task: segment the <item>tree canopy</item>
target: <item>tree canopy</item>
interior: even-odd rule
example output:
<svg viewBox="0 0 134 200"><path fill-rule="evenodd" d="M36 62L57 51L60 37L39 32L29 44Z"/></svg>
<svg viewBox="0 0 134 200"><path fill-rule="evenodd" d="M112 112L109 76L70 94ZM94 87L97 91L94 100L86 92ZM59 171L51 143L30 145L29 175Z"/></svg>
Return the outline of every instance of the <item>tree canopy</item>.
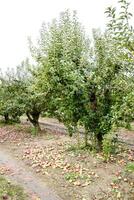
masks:
<svg viewBox="0 0 134 200"><path fill-rule="evenodd" d="M129 3L125 0L119 0L120 10L118 14L115 8L108 7L106 11L108 22L104 34L99 30L93 30L93 39L89 40L83 28L78 19L76 11L72 13L68 10L60 14L59 18L52 21L49 25L43 24L41 28L38 42L35 46L30 40L30 46L31 54L36 63L34 67L27 62L25 62L19 67L18 74L13 77L8 76L8 78L1 79L0 113L6 117L6 113L10 115L14 118L14 116L19 116L26 113L30 121L34 126L39 128L38 120L41 113L47 112L52 117L56 117L65 124L68 128L70 135L74 133L78 133L79 126L83 126L85 133L85 145L88 145L88 136L97 148L101 149L103 139L105 135L114 132L118 127L122 126L126 127L129 126L134 117L134 60L134 30L129 21L132 15L129 11ZM26 65L28 70L23 70Z"/></svg>

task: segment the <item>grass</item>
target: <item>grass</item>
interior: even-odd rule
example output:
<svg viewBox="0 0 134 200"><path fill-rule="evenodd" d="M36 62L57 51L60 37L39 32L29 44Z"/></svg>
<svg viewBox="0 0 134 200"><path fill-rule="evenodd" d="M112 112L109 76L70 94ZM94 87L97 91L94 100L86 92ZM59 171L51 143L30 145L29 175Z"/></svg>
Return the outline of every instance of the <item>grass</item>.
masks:
<svg viewBox="0 0 134 200"><path fill-rule="evenodd" d="M27 200L27 197L23 190L20 186L17 186L13 184L9 181L7 180L2 176L0 176L0 200L4 199L17 200Z"/></svg>
<svg viewBox="0 0 134 200"><path fill-rule="evenodd" d="M71 173L66 173L65 175L65 179L69 181L75 181L79 176L79 174L78 173L70 172Z"/></svg>
<svg viewBox="0 0 134 200"><path fill-rule="evenodd" d="M132 163L128 163L126 167L126 170L130 172L134 172L134 162L130 162Z"/></svg>

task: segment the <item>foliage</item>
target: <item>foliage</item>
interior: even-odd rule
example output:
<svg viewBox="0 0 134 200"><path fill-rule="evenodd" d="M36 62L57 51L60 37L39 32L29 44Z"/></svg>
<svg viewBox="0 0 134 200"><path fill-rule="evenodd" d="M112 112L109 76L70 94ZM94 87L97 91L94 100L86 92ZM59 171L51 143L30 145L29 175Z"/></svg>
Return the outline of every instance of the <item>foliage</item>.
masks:
<svg viewBox="0 0 134 200"><path fill-rule="evenodd" d="M48 109L52 116L55 116L63 122L68 128L71 135L71 131L76 131L77 124L80 118L83 107L83 103L79 100L82 95L82 89L84 82L84 75L86 68L88 64L89 45L81 26L77 19L75 11L72 16L69 11L65 11L67 12L61 13L59 20L55 20L46 28L45 24L42 27L39 41L39 45L35 48L31 48L34 50L32 52L35 56L38 63L41 67L38 73L37 79L38 79L37 83L38 89L48 93Z"/></svg>
<svg viewBox="0 0 134 200"><path fill-rule="evenodd" d="M114 134L108 133L110 134L106 134L103 139L103 152L105 160L108 161L110 157L110 155L116 152L117 147L117 143L118 139L117 141L117 136L118 135Z"/></svg>
<svg viewBox="0 0 134 200"><path fill-rule="evenodd" d="M7 73L5 77L4 76L2 77L1 75L1 80L0 97L0 114L5 117L5 121L8 122L11 120L12 121L19 121L19 117L23 114L24 110L22 105L21 104L22 98L21 100L21 95L25 87L18 79L17 81L16 74L12 71L7 71Z"/></svg>
<svg viewBox="0 0 134 200"><path fill-rule="evenodd" d="M122 126L128 126L129 122L131 122L134 109L134 95L133 91L134 85L133 79L134 67L134 60L132 56L133 52L131 48L129 48L133 43L133 36L134 36L132 28L130 28L128 20L131 14L128 11L128 3L124 1L120 1L121 5L121 11L115 19L115 8L108 8L106 12L110 18L107 28L106 32L103 34L97 31L93 32L94 37L93 56L92 61L93 59L92 67L90 67L90 73L87 79L87 100L85 105L87 113L83 118L83 123L86 129L93 133L93 139L97 139L98 144L101 148L103 137L104 135L116 130L117 127ZM121 20L121 27L119 27L118 20Z"/></svg>
<svg viewBox="0 0 134 200"><path fill-rule="evenodd" d="M33 72L35 71L33 65L32 67L27 59L26 61L24 61L17 67L16 72L12 71L7 71L6 75L5 76L1 76L1 85L0 94L1 92L0 101L0 114L5 117L6 122L13 121L18 121L20 116L25 113L26 113L29 120L33 125L36 129L40 129L38 120L41 113L41 112L45 110L45 94L38 91L35 87L34 80L35 80Z"/></svg>
<svg viewBox="0 0 134 200"><path fill-rule="evenodd" d="M69 11L67 11L61 14L59 19L52 22L48 27L44 25L42 27L38 45L34 48L31 44L32 55L36 58L39 68L37 76L36 83L39 90L49 94L48 97L48 109L52 116L54 116L61 120L68 128L70 135L77 133L78 125L84 126L85 130L85 145L88 145L88 135L90 135L93 142L100 149L102 145L103 136L114 130L120 126L127 126L132 119L132 114L134 107L134 93L132 92L134 84L132 80L134 62L131 50L127 42L128 36L127 34L131 35L131 45L132 43L133 30L130 29L128 19L131 14L127 12L128 8L128 4L124 1L119 1L123 7L117 18L115 18L115 9L108 8L106 12L109 14L110 20L106 31L103 35L99 31L93 30L93 37L94 39L91 46L84 33L75 13L72 16ZM123 28L123 36L118 24L118 19L119 17ZM115 28L115 23L117 27Z"/></svg>
<svg viewBox="0 0 134 200"><path fill-rule="evenodd" d="M8 75L8 79L6 78L2 79L0 93L1 93L0 102L0 111L7 119L9 115L13 118L18 117L25 112L30 122L38 129L40 129L38 120L41 114L45 115L45 111L50 116L57 118L66 125L70 134L76 133L78 136L78 140L80 140L78 128L82 126L85 132L85 144L87 147L89 135L93 146L98 149L102 149L102 142L105 135L113 132L120 126L128 127L134 116L134 90L134 51L133 47L134 43L134 31L129 21L132 15L129 11L129 3L125 0L119 0L120 10L118 14L115 8L108 7L106 13L108 16L108 23L104 34L97 30L93 30L93 40L91 44L86 36L82 26L79 22L76 12L72 13L68 10L60 14L59 18L52 21L49 25L43 24L40 33L38 44L34 46L30 39L30 47L31 53L36 62L35 66L31 65L27 60L20 65L15 76ZM104 138L104 143L107 141Z"/></svg>
<svg viewBox="0 0 134 200"><path fill-rule="evenodd" d="M116 55L116 60L118 64L119 68L118 70L119 72L117 77L115 77L114 84L114 89L113 93L114 105L112 110L113 116L113 120L116 126L123 126L128 127L133 118L134 108L134 94L133 90L134 86L134 81L133 77L134 73L134 59L133 54L134 48L133 50L134 38L134 30L129 21L129 20L132 16L132 15L129 11L129 3L125 0L120 0L119 3L120 7L120 11L118 15L116 9L117 8L111 8L109 7L106 11L107 15L108 13L109 22L107 26L107 34L110 39L109 41L110 41L111 46L110 55L114 56L114 57L114 59ZM114 55L112 54L111 49L114 53Z"/></svg>
<svg viewBox="0 0 134 200"><path fill-rule="evenodd" d="M42 111L45 111L46 107L45 103L46 103L45 99L46 95L45 93L42 93L37 90L35 85L36 75L36 69L35 71L34 66L31 65L27 59L26 61L21 64L23 65L19 67L19 70L23 75L26 71L27 76L23 77L19 77L19 79L21 79L22 84L26 85L25 86L25 88L23 91L21 95L22 102L21 102L24 108L24 110L28 118L28 119L32 124L35 128L35 132L39 132L37 131L40 130L39 121L39 117Z"/></svg>

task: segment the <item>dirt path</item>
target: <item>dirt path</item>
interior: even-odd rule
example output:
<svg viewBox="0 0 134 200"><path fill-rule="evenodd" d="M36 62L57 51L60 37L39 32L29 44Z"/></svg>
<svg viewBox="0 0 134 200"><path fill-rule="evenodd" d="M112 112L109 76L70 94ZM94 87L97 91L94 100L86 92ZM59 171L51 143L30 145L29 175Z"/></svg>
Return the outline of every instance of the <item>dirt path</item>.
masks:
<svg viewBox="0 0 134 200"><path fill-rule="evenodd" d="M56 119L46 118L41 118L40 121L40 125L44 128L45 126L45 129L50 131L53 132L53 131L59 133L67 134L67 128L61 123L57 120ZM120 143L123 143L130 147L132 149L134 149L134 131L131 131L131 132L127 130L123 129L121 129L118 133L118 139ZM80 127L79 132L83 134L84 132L83 128L81 128Z"/></svg>
<svg viewBox="0 0 134 200"><path fill-rule="evenodd" d="M27 169L23 162L19 161L11 156L7 151L0 147L0 165L6 167L11 170L11 173L8 173L7 176L10 180L12 180L23 187L25 190L33 196L35 196L41 199L42 200L61 200L61 198L59 197L45 185L45 183L40 180L38 179L40 178L35 177L33 173L27 170Z"/></svg>
<svg viewBox="0 0 134 200"><path fill-rule="evenodd" d="M7 172L2 174L7 174L7 177L23 187L29 195L29 200L61 200L61 198L65 200L101 200L99 199L108 200L106 199L112 200L117 199L116 194L112 192L112 189L118 189L122 196L126 195L124 200L134 198L130 198L133 194L131 190L133 186L133 178L127 176L129 175L124 174L127 163L134 161L134 153L130 145L129 149L120 147L120 150L118 154L111 157L108 163L103 162L103 158L102 154L91 154L87 151L75 151L75 149L68 149L75 146L76 142L76 138L69 138L65 133L65 127L56 121L48 120L46 118L45 125L42 121L42 131L40 135L36 136L31 135L31 128L28 123L26 124L4 126L0 128L0 174L3 166L8 169ZM120 134L123 140L133 144L134 138L133 132L130 133L122 130ZM114 180L118 181L115 184ZM127 191L124 191L125 187ZM60 196L59 198L56 193Z"/></svg>

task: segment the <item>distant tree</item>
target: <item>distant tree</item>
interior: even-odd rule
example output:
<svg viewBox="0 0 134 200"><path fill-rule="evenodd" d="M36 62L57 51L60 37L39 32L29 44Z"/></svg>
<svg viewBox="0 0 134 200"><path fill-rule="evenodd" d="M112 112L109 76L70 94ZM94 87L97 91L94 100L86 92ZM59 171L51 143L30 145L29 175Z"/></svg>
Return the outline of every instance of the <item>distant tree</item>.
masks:
<svg viewBox="0 0 134 200"><path fill-rule="evenodd" d="M21 105L23 106L25 114L26 114L30 122L35 127L37 131L40 130L39 119L41 113L47 109L46 106L46 93L40 92L36 86L36 76L37 70L35 66L31 64L30 63L27 59L26 61L23 61L21 65L17 67L17 76L20 81L25 87L23 91L22 90L21 98L22 100Z"/></svg>
<svg viewBox="0 0 134 200"><path fill-rule="evenodd" d="M21 106L22 98L21 100L21 95L24 90L25 86L16 78L15 74L16 73L11 70L8 70L5 75L1 76L0 79L1 81L0 86L1 84L0 91L0 115L2 115L5 119L6 123L8 123L10 121L20 122L19 121L20 116L24 113L24 109L22 105Z"/></svg>
<svg viewBox="0 0 134 200"><path fill-rule="evenodd" d="M45 94L40 92L39 93L35 86L36 75L35 77L36 72L35 68L31 65L28 59L24 61L18 66L17 66L15 71L12 70L8 70L5 75L1 75L0 79L1 81L0 86L1 84L0 91L0 115L4 117L6 122L7 123L13 121L17 122L20 121L20 116L25 113L32 124L37 130L40 130L39 121L39 117L42 111L46 110L45 99Z"/></svg>

